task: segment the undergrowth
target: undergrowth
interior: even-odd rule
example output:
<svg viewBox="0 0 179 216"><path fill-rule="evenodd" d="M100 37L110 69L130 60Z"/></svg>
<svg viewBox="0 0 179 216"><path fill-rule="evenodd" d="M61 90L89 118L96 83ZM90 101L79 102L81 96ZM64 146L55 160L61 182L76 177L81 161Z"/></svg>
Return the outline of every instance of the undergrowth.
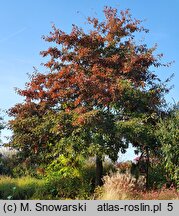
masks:
<svg viewBox="0 0 179 216"><path fill-rule="evenodd" d="M80 185L79 179L69 179L67 182L67 179L55 179L55 181L48 181L46 178L38 179L27 176L18 178L12 178L5 176L0 176L0 199L7 200L22 200L26 199L39 200L44 200L81 199L87 199L110 200L179 200L179 191L177 192L176 188L171 186L170 188L163 186L162 188L158 189L145 190L145 178L141 177L138 179L134 178L132 175L124 173L115 173L110 175L106 175L103 180L105 184L101 187L96 188L94 192L89 190L89 186L87 187L85 183ZM76 187L73 186L77 183L79 183ZM77 190L77 186L80 188Z"/></svg>

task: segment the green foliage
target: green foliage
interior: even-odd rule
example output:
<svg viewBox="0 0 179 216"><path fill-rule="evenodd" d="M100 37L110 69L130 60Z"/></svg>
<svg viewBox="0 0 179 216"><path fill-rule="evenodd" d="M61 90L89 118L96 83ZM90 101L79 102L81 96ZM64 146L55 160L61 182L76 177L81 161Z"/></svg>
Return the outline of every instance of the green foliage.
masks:
<svg viewBox="0 0 179 216"><path fill-rule="evenodd" d="M63 155L61 155L47 167L46 174L47 172L46 180L47 178L47 183L48 191L51 191L56 199L89 199L92 195L94 191L95 187L95 161L93 157L88 160L85 159L81 156L72 157L71 153L70 156L66 157ZM104 173L107 174L110 172L115 170L113 163L109 161L105 160L104 165Z"/></svg>
<svg viewBox="0 0 179 216"><path fill-rule="evenodd" d="M150 164L149 175L149 188L152 189L160 189L165 185L167 185L168 181L167 174L163 163L152 163L154 164Z"/></svg>
<svg viewBox="0 0 179 216"><path fill-rule="evenodd" d="M11 172L12 173L11 176L15 178L26 176L28 176L35 177L36 175L35 168L33 167L28 167L23 163L21 164L16 165L18 166L13 166Z"/></svg>
<svg viewBox="0 0 179 216"><path fill-rule="evenodd" d="M46 115L40 116L43 114L38 113L38 109L41 107L31 106L26 110L26 113L34 111L33 115L31 115L25 116L27 115L17 117L16 120L12 120L10 123L10 127L14 132L10 142L9 145L10 146L18 150L17 156L16 159L17 163L23 163L24 169L28 169L35 166L35 165L39 166L41 164L47 164L49 163L49 159L47 156L50 151L51 151L52 145L49 144L52 143L54 138L53 133L50 132L53 125L52 120L53 122L52 116L50 110Z"/></svg>
<svg viewBox="0 0 179 216"><path fill-rule="evenodd" d="M177 110L173 110L169 115L168 117L163 120L162 119L158 125L158 129L156 132L156 134L162 146L162 157L164 161L166 170L169 174L169 175L174 182L179 185L179 111Z"/></svg>
<svg viewBox="0 0 179 216"><path fill-rule="evenodd" d="M47 168L46 172L47 172L49 177L55 176L68 177L79 177L80 175L78 168L80 167L79 161L77 161L76 157L75 159L71 157L72 158L68 158L63 155L60 155L57 159L52 162Z"/></svg>
<svg viewBox="0 0 179 216"><path fill-rule="evenodd" d="M149 114L140 114L140 115L136 113L136 116L132 118L125 121L118 121L117 124L118 129L121 134L123 134L123 138L126 143L131 143L136 150L135 151L136 154L142 153L143 157L147 158L150 160L151 157L158 157L159 151L160 153L160 148L161 146L159 142L157 142L157 139L155 135L156 126L155 126L158 120L156 116L156 113ZM131 170L135 173L136 177L139 175L139 171L140 170L136 169L136 165L133 164L133 169ZM144 162L145 170L146 174L147 174L149 170L148 170L146 161ZM140 161L140 165L142 165L141 163Z"/></svg>
<svg viewBox="0 0 179 216"><path fill-rule="evenodd" d="M46 172L47 174L46 178L47 180L47 184L49 188L53 193L56 198L63 199L69 198L70 199L87 199L89 196L91 191L91 187L88 181L84 178L83 173L82 162L84 162L83 158L78 156L76 157L69 156L68 158L63 155L60 155L57 159L52 162L47 168Z"/></svg>

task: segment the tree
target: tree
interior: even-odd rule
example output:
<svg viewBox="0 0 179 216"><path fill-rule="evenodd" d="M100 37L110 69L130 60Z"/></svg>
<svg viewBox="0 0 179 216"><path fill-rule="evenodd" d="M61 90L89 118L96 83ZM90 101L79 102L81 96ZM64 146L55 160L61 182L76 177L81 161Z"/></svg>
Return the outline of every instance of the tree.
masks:
<svg viewBox="0 0 179 216"><path fill-rule="evenodd" d="M157 126L159 130L156 130L156 134L161 144L162 148L161 147L162 153L162 160L171 180L177 185L179 185L179 111L177 105L175 108L170 111L168 115L165 119L161 119Z"/></svg>
<svg viewBox="0 0 179 216"><path fill-rule="evenodd" d="M14 133L11 141L11 145L20 149L23 154L32 158L35 152L35 157L41 153L44 155L43 149L48 149L52 153L56 148L57 152L56 157L62 151L66 151L65 146L69 146L75 151L96 155L96 185L102 184L102 162L104 155L108 155L114 161L117 159L119 151L125 152L125 149L129 146L127 140L118 128L119 122L124 123L134 118L145 116L146 112L150 117L153 113L158 113L163 103L162 96L166 89L162 87L159 79L150 69L151 66L156 67L163 66L160 62L161 55L154 56L154 52L157 47L148 48L146 44L136 44L134 39L136 34L142 32L149 32L141 26L141 20L132 19L129 10L121 11L119 16L117 10L110 7L104 7L105 20L100 22L97 18L88 18L88 23L92 26L90 31L86 33L83 29L73 25L71 33L66 33L53 25L52 33L43 39L54 44L47 50L40 53L44 57L50 57L44 65L48 71L46 74L37 72L32 75L24 90L17 89L17 93L25 98L24 103L16 105L10 109L10 115L14 116L14 120L10 121L10 127Z"/></svg>

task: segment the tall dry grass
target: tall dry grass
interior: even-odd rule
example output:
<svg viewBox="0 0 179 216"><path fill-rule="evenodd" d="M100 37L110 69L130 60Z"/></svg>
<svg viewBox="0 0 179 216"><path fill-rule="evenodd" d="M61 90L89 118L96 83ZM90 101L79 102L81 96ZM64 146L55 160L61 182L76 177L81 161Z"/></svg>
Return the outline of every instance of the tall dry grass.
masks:
<svg viewBox="0 0 179 216"><path fill-rule="evenodd" d="M115 174L108 175L104 177L104 185L101 187L96 188L94 196L94 199L109 200L178 200L179 198L179 191L177 192L176 188L173 187L169 188L164 187L160 189L156 190L154 190L146 191L145 186L145 180L144 176L139 177L139 179L134 178L132 175L127 173L123 174L119 173L115 173Z"/></svg>
<svg viewBox="0 0 179 216"><path fill-rule="evenodd" d="M142 177L138 179L138 180L131 175L127 173L123 174L117 172L117 173L110 175L105 176L103 180L104 180L104 185L101 187L96 189L95 193L95 197L96 199L109 200L124 200L133 199L134 195L137 197L138 192L142 190L144 188L145 182L144 178Z"/></svg>

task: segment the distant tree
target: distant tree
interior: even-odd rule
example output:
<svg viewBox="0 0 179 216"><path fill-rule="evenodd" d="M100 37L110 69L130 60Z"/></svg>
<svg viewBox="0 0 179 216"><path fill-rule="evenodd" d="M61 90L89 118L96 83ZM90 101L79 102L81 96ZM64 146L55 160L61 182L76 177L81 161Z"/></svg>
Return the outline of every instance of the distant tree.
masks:
<svg viewBox="0 0 179 216"><path fill-rule="evenodd" d="M152 115L158 115L163 104L163 95L167 89L161 83L158 77L150 69L151 66L156 67L163 66L160 62L161 55L154 56L154 52L157 47L148 48L146 44L138 44L134 41L136 33L145 32L149 32L142 27L140 20L132 19L129 10L123 11L118 15L117 9L105 7L104 12L105 20L100 22L97 18L88 18L88 23L92 25L91 30L87 33L81 28L73 25L72 32L68 34L54 26L52 31L49 36L44 37L45 41L50 42L54 44L47 50L40 53L44 57L48 56L49 60L44 64L48 71L47 73L34 73L27 84L25 90L17 89L18 94L25 98L24 103L18 104L11 108L9 114L15 118L10 121L10 128L14 131L10 145L21 150L23 160L28 157L35 161L40 160L47 162L46 153L50 152L49 160L59 156L60 152L68 152L67 149L73 149L73 151L87 155L96 155L96 185L102 184L103 160L104 155L108 155L113 161L117 160L119 151L125 152L129 142L136 143L139 147L143 145L142 137L134 139L130 139L120 131L119 125L127 122L134 121L131 119L140 120L138 124L143 124L147 117L147 122L152 121ZM145 142L147 143L146 136L149 134L145 134Z"/></svg>

